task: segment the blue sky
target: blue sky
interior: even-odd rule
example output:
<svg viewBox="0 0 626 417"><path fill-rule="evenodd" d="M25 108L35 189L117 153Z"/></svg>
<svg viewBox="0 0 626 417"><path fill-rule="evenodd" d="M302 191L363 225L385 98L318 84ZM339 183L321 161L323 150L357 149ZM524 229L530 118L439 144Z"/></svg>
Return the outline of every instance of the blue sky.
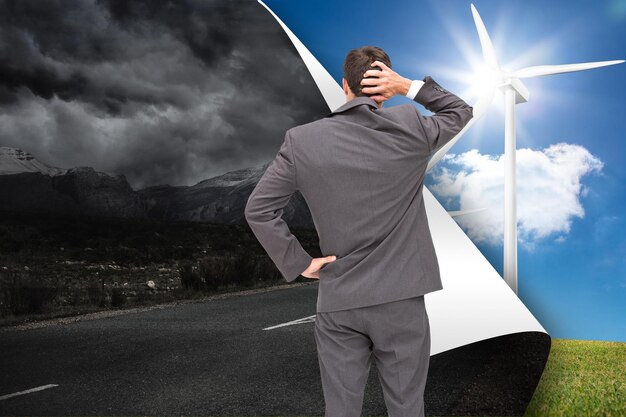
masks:
<svg viewBox="0 0 626 417"><path fill-rule="evenodd" d="M517 106L518 187L525 185L518 195L521 242L518 246L519 296L553 337L592 340L626 341L626 221L623 208L626 204L626 133L626 63L609 67L523 80L531 93L529 102ZM267 0L266 4L288 25L339 83L342 77L341 66L347 50L367 44L380 46L391 56L394 71L416 80L429 74L444 87L460 95L470 103L475 101L469 77L480 60L480 47L468 1L303 1ZM478 1L474 2L492 38L502 67L509 70L534 65L557 64L626 59L626 0L595 1ZM456 158L443 161L428 177L426 184L448 210L458 209L463 201L497 210L490 204L499 202L498 167L494 163L503 152L504 117L499 95L487 113L450 151ZM474 215L474 219L457 217L457 221L496 269L502 274L502 245L498 227L487 227L487 219ZM394 97L384 105L388 106L406 103L405 97ZM494 181L497 185L487 188L486 181Z"/></svg>

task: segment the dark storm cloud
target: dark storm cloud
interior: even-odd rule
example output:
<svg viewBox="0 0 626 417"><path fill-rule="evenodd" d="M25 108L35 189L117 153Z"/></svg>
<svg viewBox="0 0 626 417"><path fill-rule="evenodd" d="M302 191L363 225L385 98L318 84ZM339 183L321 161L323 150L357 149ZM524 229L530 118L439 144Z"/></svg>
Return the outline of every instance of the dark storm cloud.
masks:
<svg viewBox="0 0 626 417"><path fill-rule="evenodd" d="M164 1L144 0L70 1L0 0L0 146L22 147L44 162L63 167L87 165L103 171L124 173L135 188L161 183L188 184L231 170L264 163L275 155L286 128L318 118L328 111L320 94L291 42L272 16L257 1Z"/></svg>
<svg viewBox="0 0 626 417"><path fill-rule="evenodd" d="M195 57L208 68L229 54L233 47L243 41L239 27L246 24L241 18L246 9L253 12L247 15L253 18L261 10L250 2L224 1L179 2L151 1L59 1L15 0L2 2L1 6L3 46L1 53L3 76L0 82L8 91L24 85L45 99L56 93L63 99L83 98L105 106L107 100L116 101L162 102L167 97L152 97L128 86L124 89L109 84L105 73L103 78L89 73L90 65L106 64L131 65L157 50L164 55L173 55L174 48L189 48Z"/></svg>

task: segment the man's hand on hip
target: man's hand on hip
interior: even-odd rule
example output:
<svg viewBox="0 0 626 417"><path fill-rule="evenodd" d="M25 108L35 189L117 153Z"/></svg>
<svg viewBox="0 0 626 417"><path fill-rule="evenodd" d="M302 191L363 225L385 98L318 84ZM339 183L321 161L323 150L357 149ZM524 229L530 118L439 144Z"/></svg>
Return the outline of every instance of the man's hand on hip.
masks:
<svg viewBox="0 0 626 417"><path fill-rule="evenodd" d="M371 66L378 66L383 70L372 69L368 70L364 73L364 77L361 81L361 91L366 94L376 94L369 97L377 102L381 103L393 96L398 94L405 95L408 93L412 80L401 76L383 63L377 60L372 63ZM377 78L364 78L370 76L379 77Z"/></svg>
<svg viewBox="0 0 626 417"><path fill-rule="evenodd" d="M327 263L332 262L336 260L336 256L329 256L318 258L313 258L310 265L301 275L307 278L315 279L319 279L319 271L323 265Z"/></svg>

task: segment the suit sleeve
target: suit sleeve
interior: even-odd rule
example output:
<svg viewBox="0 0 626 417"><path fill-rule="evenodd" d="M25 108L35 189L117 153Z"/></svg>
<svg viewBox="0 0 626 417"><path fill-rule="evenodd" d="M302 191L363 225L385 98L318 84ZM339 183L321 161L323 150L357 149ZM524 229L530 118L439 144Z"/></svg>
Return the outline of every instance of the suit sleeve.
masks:
<svg viewBox="0 0 626 417"><path fill-rule="evenodd" d="M283 209L287 204L291 196L297 191L296 170L290 133L288 129L283 143L274 159L270 164L249 196L244 211L246 220L254 234L264 248L287 282L292 282L308 267L313 258L306 252L297 239L290 231L287 224L282 217Z"/></svg>
<svg viewBox="0 0 626 417"><path fill-rule="evenodd" d="M418 127L423 133L427 141L430 155L436 151L452 139L470 120L473 116L473 108L460 98L454 94L444 89L429 76L425 76L423 84L414 98L415 101L421 104L428 110L436 114L428 116L422 115L415 106L411 106L417 117Z"/></svg>

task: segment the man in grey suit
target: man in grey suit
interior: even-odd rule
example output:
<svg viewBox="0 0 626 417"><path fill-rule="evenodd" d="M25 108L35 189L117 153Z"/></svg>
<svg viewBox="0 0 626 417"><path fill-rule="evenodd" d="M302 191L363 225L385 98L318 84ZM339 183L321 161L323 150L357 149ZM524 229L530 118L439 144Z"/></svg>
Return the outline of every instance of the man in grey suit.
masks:
<svg viewBox="0 0 626 417"><path fill-rule="evenodd" d="M431 155L455 136L473 117L473 108L460 98L443 88L427 75L423 81L407 79L392 71L389 56L379 47L366 46L349 51L344 62L343 87L347 102L321 119L288 129L283 143L247 201L245 216L251 229L287 282L301 276L319 280L315 334L327 417L359 416L371 361L375 361L390 417L425 415L423 395L430 356L430 329L423 294L442 289L439 267L428 225L422 192L426 166ZM324 258L312 258L303 248L281 217L283 209L297 189L301 192L310 210ZM383 108L384 101L397 94L405 95L435 114L423 116L412 103Z"/></svg>

